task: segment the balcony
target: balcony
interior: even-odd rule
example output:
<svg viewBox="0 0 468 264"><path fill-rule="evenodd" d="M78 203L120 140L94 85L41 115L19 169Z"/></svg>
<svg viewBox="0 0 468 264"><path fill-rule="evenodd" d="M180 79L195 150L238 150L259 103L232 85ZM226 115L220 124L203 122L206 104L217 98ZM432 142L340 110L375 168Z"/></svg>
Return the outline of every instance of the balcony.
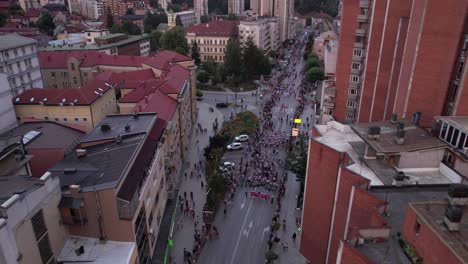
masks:
<svg viewBox="0 0 468 264"><path fill-rule="evenodd" d="M361 70L359 69L355 69L351 68L351 74L357 75L361 75Z"/></svg>
<svg viewBox="0 0 468 264"><path fill-rule="evenodd" d="M368 15L358 15L357 20L359 21L357 22L363 23L367 23L369 19Z"/></svg>
<svg viewBox="0 0 468 264"><path fill-rule="evenodd" d="M331 87L329 88L325 88L325 95L333 96L333 98L336 94L336 89L335 87Z"/></svg>
<svg viewBox="0 0 468 264"><path fill-rule="evenodd" d="M353 56L352 59L353 61L358 62L363 62L364 61L364 57L362 56Z"/></svg>
<svg viewBox="0 0 468 264"><path fill-rule="evenodd" d="M362 8L369 8L370 6L370 0L360 0L359 3L359 7Z"/></svg>
<svg viewBox="0 0 468 264"><path fill-rule="evenodd" d="M354 48L358 48L363 49L365 48L365 44L362 42L354 42Z"/></svg>
<svg viewBox="0 0 468 264"><path fill-rule="evenodd" d="M355 30L355 34L356 36L360 36L362 37L367 36L367 30L365 29L358 28Z"/></svg>

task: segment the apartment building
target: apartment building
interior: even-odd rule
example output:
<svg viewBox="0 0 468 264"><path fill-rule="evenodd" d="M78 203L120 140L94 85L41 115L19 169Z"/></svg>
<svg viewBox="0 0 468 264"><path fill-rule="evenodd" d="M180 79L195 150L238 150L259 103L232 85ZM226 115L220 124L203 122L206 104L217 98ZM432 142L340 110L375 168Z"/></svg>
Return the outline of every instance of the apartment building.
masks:
<svg viewBox="0 0 468 264"><path fill-rule="evenodd" d="M228 0L228 14L234 14L239 15L243 13L245 9L244 0Z"/></svg>
<svg viewBox="0 0 468 264"><path fill-rule="evenodd" d="M190 47L194 43L196 42L199 49L200 56L202 62L206 62L209 58L217 62L225 62L225 53L228 40L232 37L237 37L239 32L238 27L240 22L237 21L216 20L206 23L195 25L186 29L186 37Z"/></svg>
<svg viewBox="0 0 468 264"><path fill-rule="evenodd" d="M208 7L208 0L195 0L194 3L194 8L195 14L197 18L197 23L201 23L201 17L209 14Z"/></svg>
<svg viewBox="0 0 468 264"><path fill-rule="evenodd" d="M0 74L6 74L10 88L10 93L14 96L22 92L32 88L44 88L39 63L37 49L37 42L36 40L24 37L14 34L8 34L2 36L0 39Z"/></svg>
<svg viewBox="0 0 468 264"><path fill-rule="evenodd" d="M464 77L467 71L464 62L466 58L466 48L468 41L466 19L468 2L455 0L443 1L430 0L394 1L390 3L367 0L356 1L350 0L342 0L342 20L339 39L340 43L338 54L336 86L337 93L334 114L336 120L349 123L388 120L394 112L400 117L409 118L416 113L422 114L421 125L430 125L436 115L466 115L468 110L462 102L467 92L464 88L468 79ZM440 47L444 47L444 52L440 52Z"/></svg>
<svg viewBox="0 0 468 264"><path fill-rule="evenodd" d="M31 119L49 120L62 123L66 123L76 125L83 127L88 131L94 128L106 115L117 113L117 106L116 97L114 89L117 84L112 84L96 79L87 82L83 87L76 89L63 88L59 89L30 89L13 98L13 102L18 120Z"/></svg>
<svg viewBox="0 0 468 264"><path fill-rule="evenodd" d="M294 19L294 1L292 0L277 1L273 0L251 0L250 4L253 14L259 16L264 16L277 17L279 20L279 31L280 41L283 42L288 39L295 36L296 32L296 22Z"/></svg>
<svg viewBox="0 0 468 264"><path fill-rule="evenodd" d="M103 119L101 123L81 140L76 150L76 155L71 155L49 170L52 177L60 178L63 200L59 207L62 221L72 235L88 237L104 240L135 243L138 263L149 263L152 257L167 199L166 185L167 181L164 169L165 161L162 147L162 135L166 125L165 121L159 119L155 113L139 113L135 114L110 115Z"/></svg>
<svg viewBox="0 0 468 264"><path fill-rule="evenodd" d="M187 10L189 11L185 11L174 13L171 12L167 13L168 19L168 26L171 28L177 26L177 17L179 17L182 25L184 28L197 24L197 16L195 11L193 10Z"/></svg>
<svg viewBox="0 0 468 264"><path fill-rule="evenodd" d="M12 96L11 90L10 83L6 74L0 74L0 133L2 133L17 126L17 121L15 111L12 102L13 94Z"/></svg>
<svg viewBox="0 0 468 264"><path fill-rule="evenodd" d="M401 238L399 234L404 227L402 222L409 203L437 201L445 198L449 186L453 184L466 184L468 172L464 160L458 160L459 165L447 166L447 153L450 149L449 145L435 137L441 131L455 131L446 125L447 130L436 129L429 132L410 121L402 119L389 121L385 121L347 125L334 121L330 121L323 125L315 125L311 132L302 216L302 229L300 237L300 251L311 263L383 263L406 256L401 247L396 246ZM443 137L449 132L442 132ZM318 213L323 217L317 218Z"/></svg>
<svg viewBox="0 0 468 264"><path fill-rule="evenodd" d="M94 37L94 43L80 44L63 44L59 45L55 44L49 45L47 47L41 48L41 51L97 51L112 55L144 56L148 56L150 52L149 34L135 35L129 35L121 33L116 33L114 34L110 34L102 35L98 37Z"/></svg>
<svg viewBox="0 0 468 264"><path fill-rule="evenodd" d="M104 1L100 0L69 0L68 5L70 13L77 14L79 14L89 19L98 20L100 16L106 15L105 14L105 10Z"/></svg>
<svg viewBox="0 0 468 264"><path fill-rule="evenodd" d="M242 46L246 46L245 45L249 38L251 38L256 46L261 49L266 53L268 53L271 51L276 51L280 47L279 24L277 18L253 18L245 20L241 20L239 26L239 39Z"/></svg>

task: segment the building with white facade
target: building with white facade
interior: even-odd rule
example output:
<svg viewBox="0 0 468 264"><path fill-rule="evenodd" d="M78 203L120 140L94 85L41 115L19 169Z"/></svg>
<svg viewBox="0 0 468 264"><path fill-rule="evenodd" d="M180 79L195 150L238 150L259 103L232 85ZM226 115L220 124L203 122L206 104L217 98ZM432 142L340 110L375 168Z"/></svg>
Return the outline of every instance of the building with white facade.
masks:
<svg viewBox="0 0 468 264"><path fill-rule="evenodd" d="M274 0L251 0L250 3L251 9L254 15L261 16L265 16L278 17L279 21L279 29L281 43L290 38L294 37L296 33L296 21L294 21L294 0L280 0L282 1ZM292 31L292 33L289 32Z"/></svg>
<svg viewBox="0 0 468 264"><path fill-rule="evenodd" d="M208 15L208 0L194 0L194 8L197 19L197 23L200 23L201 21L201 17L204 15Z"/></svg>
<svg viewBox="0 0 468 264"><path fill-rule="evenodd" d="M17 123L16 115L12 101L13 96L12 96L10 84L8 80L8 76L2 72L0 75L0 134L12 128L16 127Z"/></svg>
<svg viewBox="0 0 468 264"><path fill-rule="evenodd" d="M179 17L181 21L183 27L188 27L197 24L197 19L196 14L194 10L188 10L190 11L185 11L174 13L170 12L167 14L168 18L168 26L171 28L176 26L177 24L177 17Z"/></svg>
<svg viewBox="0 0 468 264"><path fill-rule="evenodd" d="M277 18L255 18L247 20L240 21L239 28L239 39L242 46L246 46L245 45L249 38L251 38L256 46L261 49L266 53L268 53L273 50L277 50L279 46L279 24Z"/></svg>
<svg viewBox="0 0 468 264"><path fill-rule="evenodd" d="M228 13L231 14L235 14L237 15L243 13L245 9L244 0L228 0Z"/></svg>
<svg viewBox="0 0 468 264"><path fill-rule="evenodd" d="M0 73L6 74L11 88L10 93L15 96L28 89L35 88L43 88L43 82L39 64L37 49L37 40L32 39L14 34L10 34L0 37Z"/></svg>

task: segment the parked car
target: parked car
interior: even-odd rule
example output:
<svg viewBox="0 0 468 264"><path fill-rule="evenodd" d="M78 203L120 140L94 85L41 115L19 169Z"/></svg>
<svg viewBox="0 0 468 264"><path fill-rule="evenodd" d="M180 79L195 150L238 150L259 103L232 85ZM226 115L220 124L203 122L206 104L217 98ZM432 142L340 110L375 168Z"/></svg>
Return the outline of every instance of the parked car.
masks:
<svg viewBox="0 0 468 264"><path fill-rule="evenodd" d="M228 106L228 104L223 102L219 102L221 103L217 103L216 106L218 108L227 108Z"/></svg>
<svg viewBox="0 0 468 264"><path fill-rule="evenodd" d="M232 143L228 145L227 146L227 150L233 151L231 150L238 150L242 149L242 144L237 142L233 142L235 143Z"/></svg>
<svg viewBox="0 0 468 264"><path fill-rule="evenodd" d="M249 138L249 136L245 134L241 134L243 135L236 136L235 139L236 142L244 142L248 140Z"/></svg>
<svg viewBox="0 0 468 264"><path fill-rule="evenodd" d="M220 171L222 172L226 172L232 170L234 168L235 164L231 162L224 162L224 164L223 162L219 168Z"/></svg>

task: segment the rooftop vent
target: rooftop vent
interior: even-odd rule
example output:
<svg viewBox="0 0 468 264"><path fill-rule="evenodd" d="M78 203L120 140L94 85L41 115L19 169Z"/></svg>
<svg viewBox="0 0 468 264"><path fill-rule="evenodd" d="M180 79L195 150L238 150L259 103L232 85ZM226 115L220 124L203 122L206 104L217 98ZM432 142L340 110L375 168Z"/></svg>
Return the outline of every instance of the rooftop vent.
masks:
<svg viewBox="0 0 468 264"><path fill-rule="evenodd" d="M390 121L392 124L396 124L397 123L398 115L395 113L393 113L391 117Z"/></svg>
<svg viewBox="0 0 468 264"><path fill-rule="evenodd" d="M139 115L138 113L134 113L133 116L134 119L138 119Z"/></svg>
<svg viewBox="0 0 468 264"><path fill-rule="evenodd" d="M405 130L400 129L398 130L397 130L396 134L396 138L397 144L401 145L404 144L405 138Z"/></svg>
<svg viewBox="0 0 468 264"><path fill-rule="evenodd" d="M419 126L419 125L421 118L422 113L420 112L417 112L413 113L413 119L412 121L414 124Z"/></svg>
<svg viewBox="0 0 468 264"><path fill-rule="evenodd" d="M76 149L76 152L75 150L77 157L81 157L86 155L87 154L87 150L85 149Z"/></svg>
<svg viewBox="0 0 468 264"><path fill-rule="evenodd" d="M370 139L379 139L380 137L381 128L378 126L372 126L368 128L368 132L367 137Z"/></svg>
<svg viewBox="0 0 468 264"><path fill-rule="evenodd" d="M405 180L410 178L404 174L406 173L400 171L395 174L394 179L395 185L399 187L403 185Z"/></svg>
<svg viewBox="0 0 468 264"><path fill-rule="evenodd" d="M468 204L468 186L467 186L463 184L455 184L451 185L448 191L448 199L450 204L453 205L459 205L463 206Z"/></svg>
<svg viewBox="0 0 468 264"><path fill-rule="evenodd" d="M65 168L64 170L64 174L69 174L74 173L78 170L75 168Z"/></svg>
<svg viewBox="0 0 468 264"><path fill-rule="evenodd" d="M101 130L103 131L107 131L111 129L110 125L107 123L103 122L101 125Z"/></svg>
<svg viewBox="0 0 468 264"><path fill-rule="evenodd" d="M397 130L404 130L405 126L403 122L397 122Z"/></svg>
<svg viewBox="0 0 468 264"><path fill-rule="evenodd" d="M444 220L444 222L447 227L449 231L459 231L459 227L461 220L463 216L463 207L461 206L453 205L449 205L446 209Z"/></svg>

